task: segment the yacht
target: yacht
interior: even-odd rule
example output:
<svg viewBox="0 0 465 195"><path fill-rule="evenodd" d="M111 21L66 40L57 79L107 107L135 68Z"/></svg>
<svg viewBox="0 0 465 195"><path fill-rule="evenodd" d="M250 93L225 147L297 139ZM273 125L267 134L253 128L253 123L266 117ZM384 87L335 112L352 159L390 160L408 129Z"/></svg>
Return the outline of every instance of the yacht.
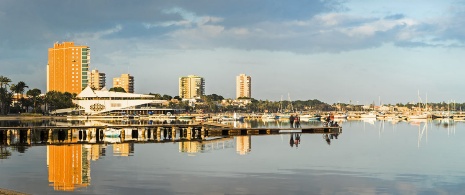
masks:
<svg viewBox="0 0 465 195"><path fill-rule="evenodd" d="M373 111L369 111L371 112L365 113L360 115L360 118L375 118L376 120L377 114Z"/></svg>

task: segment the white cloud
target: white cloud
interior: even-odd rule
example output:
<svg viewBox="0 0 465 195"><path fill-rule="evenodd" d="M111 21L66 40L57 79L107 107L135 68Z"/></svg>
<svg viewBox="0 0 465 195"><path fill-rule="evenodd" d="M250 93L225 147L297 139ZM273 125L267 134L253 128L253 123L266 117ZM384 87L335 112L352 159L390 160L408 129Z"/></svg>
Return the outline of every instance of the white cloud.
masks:
<svg viewBox="0 0 465 195"><path fill-rule="evenodd" d="M248 29L246 28L232 28L231 31L233 34L240 35L248 35L250 33Z"/></svg>
<svg viewBox="0 0 465 195"><path fill-rule="evenodd" d="M385 31L391 30L397 27L404 27L408 28L418 23L410 19L390 20L385 20L381 19L383 20L379 20L358 26L353 28L343 29L342 32L345 32L347 35L352 36L372 36L378 32L387 32Z"/></svg>
<svg viewBox="0 0 465 195"><path fill-rule="evenodd" d="M151 23L143 23L144 26L148 29L156 27L181 26L179 27L192 27L221 22L223 21L223 18L210 16L199 16L193 12L188 11L184 9L176 7L168 10L166 10L162 11L166 14L179 14L182 18L182 20L174 21L159 22Z"/></svg>
<svg viewBox="0 0 465 195"><path fill-rule="evenodd" d="M93 40L97 40L105 36L113 34L121 31L124 28L120 25L116 25L116 26L112 28L94 32L87 32L71 34L68 35L69 37L74 39L75 40L88 40L86 41Z"/></svg>

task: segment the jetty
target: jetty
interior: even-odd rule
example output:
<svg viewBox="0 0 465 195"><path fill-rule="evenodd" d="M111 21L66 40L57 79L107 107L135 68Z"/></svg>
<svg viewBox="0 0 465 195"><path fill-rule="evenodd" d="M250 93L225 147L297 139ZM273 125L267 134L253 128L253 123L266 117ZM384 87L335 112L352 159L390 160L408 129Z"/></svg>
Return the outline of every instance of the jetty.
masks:
<svg viewBox="0 0 465 195"><path fill-rule="evenodd" d="M71 144L75 143L84 144L97 144L119 142L150 142L154 143L169 142L198 141L206 141L219 138L235 136L262 135L291 134L297 133L302 134L317 134L338 135L342 133L342 127L324 127L284 128L235 128L230 126L217 123L198 123L194 124L162 124L140 125L117 125L69 126L51 126L17 127L0 127L0 145L9 145L13 144L26 145L40 145Z"/></svg>

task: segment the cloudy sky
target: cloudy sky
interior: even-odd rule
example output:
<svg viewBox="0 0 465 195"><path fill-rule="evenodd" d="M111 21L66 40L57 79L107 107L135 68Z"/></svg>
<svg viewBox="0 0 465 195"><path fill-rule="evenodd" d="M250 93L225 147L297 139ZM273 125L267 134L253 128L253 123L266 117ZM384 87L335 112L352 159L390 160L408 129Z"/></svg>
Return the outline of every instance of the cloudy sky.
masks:
<svg viewBox="0 0 465 195"><path fill-rule="evenodd" d="M279 100L284 99L299 100L318 99L327 103L348 102L363 104L375 103L405 103L419 100L418 91L422 101L437 102L447 101L465 102L465 1L459 0L402 0L380 1L352 0L293 0L289 1L273 0L197 0L193 1L171 0L167 1L143 0L138 1L116 0L52 0L0 0L0 75L7 76L15 82L24 81L32 88L46 89L46 75L47 51L55 42L72 41L79 45L88 45L91 49L91 68L107 73L107 85L111 88L112 78L128 72L135 77L136 93L160 93L174 96L178 94L178 77L193 74L201 76L206 79L206 94L218 94L228 98L235 98L235 77L242 72L252 77L252 96L257 99Z"/></svg>

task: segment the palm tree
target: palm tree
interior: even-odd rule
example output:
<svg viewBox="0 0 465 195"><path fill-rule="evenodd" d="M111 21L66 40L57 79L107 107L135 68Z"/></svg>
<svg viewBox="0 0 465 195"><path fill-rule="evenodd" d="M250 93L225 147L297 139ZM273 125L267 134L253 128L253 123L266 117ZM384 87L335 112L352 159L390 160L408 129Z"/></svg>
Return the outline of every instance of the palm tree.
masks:
<svg viewBox="0 0 465 195"><path fill-rule="evenodd" d="M11 81L12 80L7 77L5 77L0 75L0 113L4 115L6 114L11 102L11 94L7 91L6 87L10 85L9 84Z"/></svg>
<svg viewBox="0 0 465 195"><path fill-rule="evenodd" d="M8 86L11 81L12 80L7 77L1 76L0 74L0 88L6 88L6 86Z"/></svg>
<svg viewBox="0 0 465 195"><path fill-rule="evenodd" d="M20 95L22 96L25 90L25 88L29 88L26 84L25 82L21 81L20 81L16 84L16 88L17 88L15 92L16 93L22 94Z"/></svg>
<svg viewBox="0 0 465 195"><path fill-rule="evenodd" d="M36 88L27 91L26 94L26 95L32 99L33 103L34 112L38 111L37 110L37 101L38 97L41 93L41 90Z"/></svg>
<svg viewBox="0 0 465 195"><path fill-rule="evenodd" d="M29 88L26 84L25 82L21 81L20 80L17 84L13 84L10 86L10 90L15 93L16 93L17 102L21 102L20 107L21 109L19 110L23 109L24 104L23 106L22 102L25 102L23 94L24 94L25 88ZM18 94L22 95L20 96L19 97L21 98L18 98Z"/></svg>

